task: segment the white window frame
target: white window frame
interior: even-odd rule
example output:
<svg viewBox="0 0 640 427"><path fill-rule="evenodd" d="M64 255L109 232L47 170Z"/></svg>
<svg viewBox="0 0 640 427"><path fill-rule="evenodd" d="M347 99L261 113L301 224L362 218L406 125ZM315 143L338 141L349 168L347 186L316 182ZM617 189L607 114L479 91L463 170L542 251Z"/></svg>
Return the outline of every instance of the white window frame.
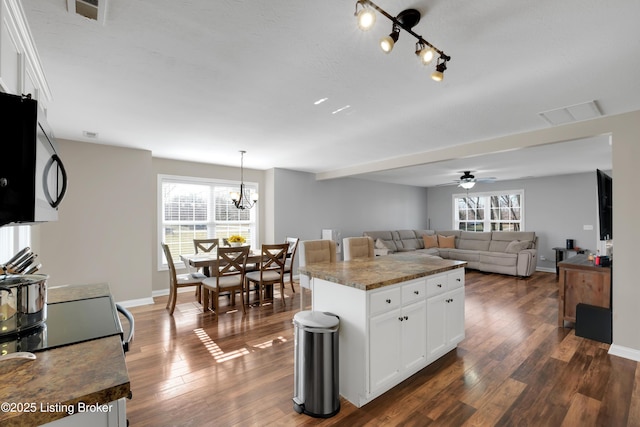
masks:
<svg viewBox="0 0 640 427"><path fill-rule="evenodd" d="M520 218L519 222L520 226L520 231L525 231L525 193L524 189L519 189L515 190L502 190L487 192L471 192L452 194L452 226L454 230L459 230L459 222L458 205L457 200L461 198L474 197L486 198L484 205L485 213L484 211L483 228L484 232L492 231L491 226L492 222L490 209L491 209L489 200L491 196L512 195L516 194L520 196Z"/></svg>
<svg viewBox="0 0 640 427"><path fill-rule="evenodd" d="M10 226L6 226L0 227L0 264L4 264L23 248L31 246L31 225L14 225Z"/></svg>
<svg viewBox="0 0 640 427"><path fill-rule="evenodd" d="M158 174L157 181L157 225L158 247L157 249L158 271L168 270L168 266L160 244L163 240L164 236L164 228L166 224L164 220L163 183L171 181L179 184L196 185L206 185L212 187L220 186L240 188L240 181L183 176L162 174ZM259 247L259 204L257 203L250 211L250 221L246 222L252 229L252 239L246 242L253 248ZM208 226L215 226L215 204L211 201L208 221L204 223ZM259 193L259 184L256 182L248 182L244 182L246 188ZM177 268L185 268L184 264L179 257L180 254L172 254L174 263Z"/></svg>

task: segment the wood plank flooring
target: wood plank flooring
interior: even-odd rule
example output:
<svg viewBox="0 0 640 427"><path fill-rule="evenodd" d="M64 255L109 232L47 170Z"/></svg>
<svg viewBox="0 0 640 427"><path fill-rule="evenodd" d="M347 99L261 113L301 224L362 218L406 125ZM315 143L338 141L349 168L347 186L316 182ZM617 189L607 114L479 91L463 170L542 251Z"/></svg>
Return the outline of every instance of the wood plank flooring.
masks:
<svg viewBox="0 0 640 427"><path fill-rule="evenodd" d="M136 319L136 337L126 358L134 398L127 403L127 415L132 426L308 426L315 425L380 426L640 426L640 371L636 362L608 355L608 345L575 336L573 329L557 327L557 285L555 274L539 272L527 279L468 271L466 277L466 338L457 349L360 409L342 399L339 414L329 419L317 419L296 413L292 407L294 343L292 317L300 308L300 289L294 295L289 287L286 291L286 306L282 305L277 291L273 305L249 309L246 316L221 302L221 314L202 313L191 292L180 294L173 318L165 311L166 297L156 299L155 304L131 309ZM304 301L311 302L308 292Z"/></svg>

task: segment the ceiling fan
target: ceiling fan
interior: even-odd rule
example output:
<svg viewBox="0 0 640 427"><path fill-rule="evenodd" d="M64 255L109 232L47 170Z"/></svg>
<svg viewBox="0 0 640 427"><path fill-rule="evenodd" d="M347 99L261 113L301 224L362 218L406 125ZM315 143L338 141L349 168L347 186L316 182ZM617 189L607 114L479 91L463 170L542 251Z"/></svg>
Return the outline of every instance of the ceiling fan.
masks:
<svg viewBox="0 0 640 427"><path fill-rule="evenodd" d="M471 174L471 171L463 171L463 175L461 176L459 180L453 181L458 183L458 186L468 190L474 187L476 183L480 182L481 183L491 183L495 182L496 178L495 177L479 178L475 178L475 176Z"/></svg>

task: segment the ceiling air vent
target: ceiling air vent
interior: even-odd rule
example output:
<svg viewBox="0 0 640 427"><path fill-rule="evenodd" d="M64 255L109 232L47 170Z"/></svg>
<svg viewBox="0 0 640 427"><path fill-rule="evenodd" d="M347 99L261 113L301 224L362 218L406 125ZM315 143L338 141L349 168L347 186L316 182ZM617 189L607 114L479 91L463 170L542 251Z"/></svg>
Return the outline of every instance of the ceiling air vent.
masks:
<svg viewBox="0 0 640 427"><path fill-rule="evenodd" d="M77 14L104 24L107 0L67 0L67 7L69 12Z"/></svg>

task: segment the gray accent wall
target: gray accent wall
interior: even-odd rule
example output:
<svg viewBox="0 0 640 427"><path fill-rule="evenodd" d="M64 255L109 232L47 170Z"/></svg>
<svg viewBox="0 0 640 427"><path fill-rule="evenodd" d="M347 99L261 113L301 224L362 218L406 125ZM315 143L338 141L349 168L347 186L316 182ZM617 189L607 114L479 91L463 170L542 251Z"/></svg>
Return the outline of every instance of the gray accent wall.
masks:
<svg viewBox="0 0 640 427"><path fill-rule="evenodd" d="M320 239L322 229L334 229L340 231L341 237L360 236L367 230L385 230L391 228L405 229L426 227L427 209L427 188L382 183L354 178L345 178L323 181L317 181L314 174L282 169L274 169L274 237L277 242L288 236L296 236L303 240Z"/></svg>
<svg viewBox="0 0 640 427"><path fill-rule="evenodd" d="M538 237L538 268L550 271L555 269L555 252L552 247L566 247L566 239L575 239L575 246L589 249L595 253L598 241L597 234L597 189L596 174L595 170L591 173L563 175L523 180L499 181L492 183L478 183L468 194L508 190L524 190L524 224L523 231L534 231ZM432 228L437 230L452 229L453 223L453 194L463 194L464 190L454 185L428 188L428 217ZM593 226L593 230L584 230L584 225Z"/></svg>

